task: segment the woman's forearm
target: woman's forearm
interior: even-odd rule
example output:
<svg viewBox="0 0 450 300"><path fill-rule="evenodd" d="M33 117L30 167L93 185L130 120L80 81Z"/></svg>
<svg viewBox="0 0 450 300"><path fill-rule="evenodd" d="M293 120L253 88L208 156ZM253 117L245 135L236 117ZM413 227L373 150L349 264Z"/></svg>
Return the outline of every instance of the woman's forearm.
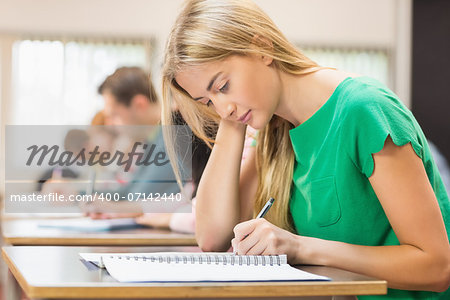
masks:
<svg viewBox="0 0 450 300"><path fill-rule="evenodd" d="M309 263L334 267L343 269L377 278L383 279L387 281L390 288L413 290L424 290L441 292L446 290L449 285L450 263L444 249L444 251L427 252L411 245L385 246L363 246L355 245L339 242L299 236L299 251L294 263Z"/></svg>
<svg viewBox="0 0 450 300"><path fill-rule="evenodd" d="M207 164L201 178L197 192L196 217L196 237L200 247L206 251L226 251L230 246L230 241L233 234L232 229L240 221L239 181L240 167L246 127L244 125L222 120L219 126L216 141Z"/></svg>

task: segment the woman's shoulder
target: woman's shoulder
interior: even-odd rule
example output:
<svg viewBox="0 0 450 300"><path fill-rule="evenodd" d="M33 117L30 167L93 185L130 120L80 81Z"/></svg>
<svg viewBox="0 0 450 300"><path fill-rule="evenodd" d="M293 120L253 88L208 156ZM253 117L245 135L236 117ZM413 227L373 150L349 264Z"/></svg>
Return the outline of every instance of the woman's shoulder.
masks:
<svg viewBox="0 0 450 300"><path fill-rule="evenodd" d="M369 139L376 135L382 137L388 133L395 137L395 141L404 140L418 134L419 128L418 124L410 110L402 103L398 97L383 84L376 80L368 77L363 76L361 77L351 78L343 96L339 102L336 118L339 122L341 129L348 133L359 136L362 140ZM350 134L351 138L356 138Z"/></svg>
<svg viewBox="0 0 450 300"><path fill-rule="evenodd" d="M356 77L349 77L346 79L346 83L342 90L339 105L341 117L349 117L360 118L380 111L389 112L401 112L409 114L409 110L391 90L382 83L375 79L365 76L360 76Z"/></svg>

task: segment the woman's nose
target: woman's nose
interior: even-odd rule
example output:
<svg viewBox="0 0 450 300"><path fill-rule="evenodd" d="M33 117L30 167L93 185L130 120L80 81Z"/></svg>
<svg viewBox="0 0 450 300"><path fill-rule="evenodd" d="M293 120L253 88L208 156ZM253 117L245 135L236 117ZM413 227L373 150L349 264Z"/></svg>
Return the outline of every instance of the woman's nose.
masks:
<svg viewBox="0 0 450 300"><path fill-rule="evenodd" d="M216 109L216 111L222 119L229 119L235 112L235 106L232 102L228 101L218 100L220 101L215 101L212 99L211 99Z"/></svg>

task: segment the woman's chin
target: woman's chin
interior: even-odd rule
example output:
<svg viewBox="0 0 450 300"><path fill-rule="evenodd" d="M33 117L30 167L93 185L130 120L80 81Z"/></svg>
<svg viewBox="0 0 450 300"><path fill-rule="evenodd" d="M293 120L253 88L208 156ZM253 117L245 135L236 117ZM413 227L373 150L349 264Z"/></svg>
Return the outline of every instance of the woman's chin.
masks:
<svg viewBox="0 0 450 300"><path fill-rule="evenodd" d="M251 118L246 124L256 130L260 130L264 128L269 122L271 120L264 120L263 122L256 120L253 118Z"/></svg>

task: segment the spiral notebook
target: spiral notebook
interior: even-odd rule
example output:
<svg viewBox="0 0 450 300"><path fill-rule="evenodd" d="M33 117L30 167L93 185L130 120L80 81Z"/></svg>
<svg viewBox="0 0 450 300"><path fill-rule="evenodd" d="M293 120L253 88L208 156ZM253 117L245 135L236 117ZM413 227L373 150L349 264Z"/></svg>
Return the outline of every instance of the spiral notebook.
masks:
<svg viewBox="0 0 450 300"><path fill-rule="evenodd" d="M216 281L224 282L239 281L292 281L331 280L326 277L313 274L293 267L288 264L286 255L251 256L235 255L231 253L196 253L163 252L159 253L102 253L80 253L81 258L94 263L101 267L105 267L110 275L120 282L193 282Z"/></svg>

